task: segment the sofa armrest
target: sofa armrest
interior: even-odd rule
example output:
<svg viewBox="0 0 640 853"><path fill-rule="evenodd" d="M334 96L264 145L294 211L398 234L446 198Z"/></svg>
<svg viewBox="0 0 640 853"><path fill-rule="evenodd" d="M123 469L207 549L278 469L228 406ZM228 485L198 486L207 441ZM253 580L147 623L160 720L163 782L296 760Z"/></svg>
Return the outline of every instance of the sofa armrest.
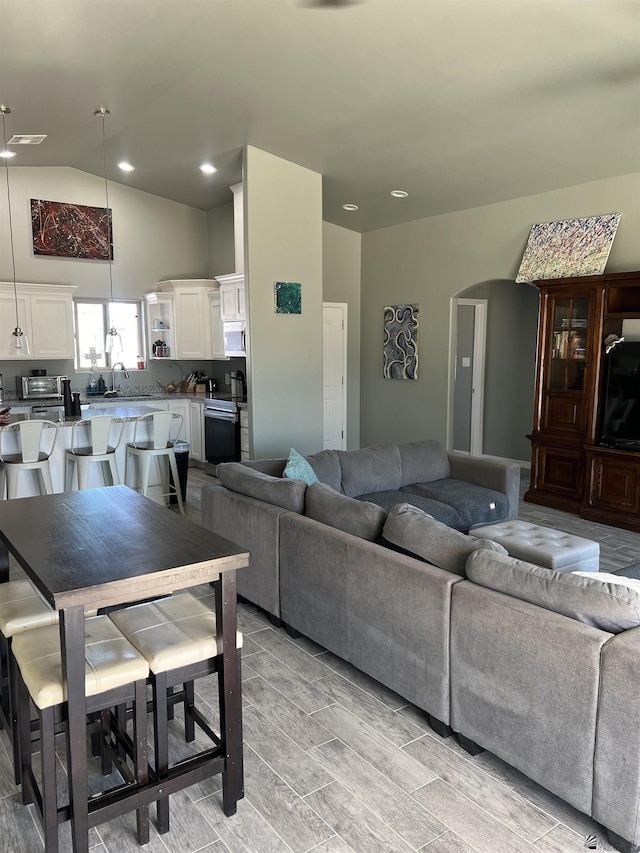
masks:
<svg viewBox="0 0 640 853"><path fill-rule="evenodd" d="M280 614L280 584L279 561L280 517L288 514L288 510L227 489L214 481L211 485L204 486L201 495L201 522L203 526L249 550L250 554L249 566L237 572L237 586L238 594L279 618Z"/></svg>
<svg viewBox="0 0 640 853"><path fill-rule="evenodd" d="M509 519L514 519L518 517L520 481L520 466L516 463L504 462L453 453L447 453L451 471L451 478L474 484L500 492L507 496L509 503Z"/></svg>

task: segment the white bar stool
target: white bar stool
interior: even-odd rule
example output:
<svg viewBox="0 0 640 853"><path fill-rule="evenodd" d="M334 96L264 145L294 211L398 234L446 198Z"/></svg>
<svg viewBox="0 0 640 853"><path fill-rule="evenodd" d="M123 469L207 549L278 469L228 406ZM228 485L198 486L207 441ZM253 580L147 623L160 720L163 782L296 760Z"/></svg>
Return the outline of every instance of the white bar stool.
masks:
<svg viewBox="0 0 640 853"><path fill-rule="evenodd" d="M56 717L65 716L66 686L62 678L62 660L59 629L54 626L24 632L13 639L13 651L16 662L19 710L19 739L22 775L22 798L25 805L34 804L44 830L46 851L58 851L58 822L63 819L57 802L55 738ZM146 711L146 681L149 671L146 661L121 634L107 616L95 616L85 620L85 694L87 698L87 714L133 700L134 730L127 749L133 757L132 784L143 785L148 781ZM40 786L32 768L31 729L29 697L37 710L40 733L41 781ZM138 842L143 845L149 841L149 806L141 806L136 809Z"/></svg>
<svg viewBox="0 0 640 853"><path fill-rule="evenodd" d="M111 612L109 617L148 663L153 691L154 749L156 775L161 779L169 776L168 731L169 707L179 702L184 705L185 741L192 742L195 738L195 723L209 736L215 745L221 745L220 737L212 731L204 717L195 706L194 680L218 671L217 659L223 653L216 640L216 620L214 612L190 593L181 593L154 602L132 606ZM169 831L169 798L157 801L158 832L163 833ZM237 649L242 649L243 636L236 632ZM238 655L237 685L240 690L240 656ZM182 692L173 693L173 687L179 684L183 686Z"/></svg>
<svg viewBox="0 0 640 853"><path fill-rule="evenodd" d="M122 419L108 414L80 420L73 424L71 438L71 447L66 450L65 491L70 492L73 487L74 473L77 469L78 490L88 489L89 469L92 463L101 463L104 485L120 485L121 481L116 460L116 451L121 441L124 423Z"/></svg>
<svg viewBox="0 0 640 853"><path fill-rule="evenodd" d="M149 493L150 464L152 459L157 459L162 485L162 497L166 498L175 493L181 514L185 516L175 455L174 446L182 426L183 416L177 412L165 411L158 411L137 418L135 422L133 440L126 448L125 485L135 488L131 485L133 476L134 460L137 460L139 468L139 492L147 497ZM173 486L169 480L169 469L173 478Z"/></svg>
<svg viewBox="0 0 640 853"><path fill-rule="evenodd" d="M29 420L3 427L0 432L0 497L4 496L4 483L6 479L7 495L9 499L18 497L18 479L21 471L32 470L38 473L40 494L53 494L53 489L50 473L49 460L56 443L58 424L48 420ZM11 434L15 434L14 447L8 447Z"/></svg>

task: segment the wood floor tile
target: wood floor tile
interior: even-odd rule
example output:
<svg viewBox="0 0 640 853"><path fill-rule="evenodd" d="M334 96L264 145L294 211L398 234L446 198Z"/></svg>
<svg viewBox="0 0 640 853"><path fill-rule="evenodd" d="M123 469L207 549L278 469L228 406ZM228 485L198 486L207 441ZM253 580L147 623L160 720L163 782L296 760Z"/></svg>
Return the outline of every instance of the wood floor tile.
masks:
<svg viewBox="0 0 640 853"><path fill-rule="evenodd" d="M565 827L559 825L552 830L536 842L532 847L533 853L584 853L588 849L585 845L586 837L578 835ZM603 838L598 838L597 841L596 853L607 853L612 850L615 853L614 848L604 842Z"/></svg>
<svg viewBox="0 0 640 853"><path fill-rule="evenodd" d="M377 730L397 746L402 746L422 736L426 728L420 728L410 719L393 710L346 678L335 673L316 682L315 686L326 694L328 698L346 708ZM425 720L424 725L429 727Z"/></svg>
<svg viewBox="0 0 640 853"><path fill-rule="evenodd" d="M257 811L246 798L239 801L236 814L227 818L222 811L222 794L217 794L202 800L198 803L198 808L217 833L230 853L291 853L291 849ZM164 836L169 843L169 836ZM218 852L214 846L214 853Z"/></svg>
<svg viewBox="0 0 640 853"><path fill-rule="evenodd" d="M284 631L271 628L252 634L251 639L262 648L269 652L299 674L311 682L330 674L326 667L320 662L323 658L309 654L300 647L286 637Z"/></svg>
<svg viewBox="0 0 640 853"><path fill-rule="evenodd" d="M279 691L302 710L309 714L327 706L329 700L326 694L270 653L265 650L251 657L251 668L273 687Z"/></svg>
<svg viewBox="0 0 640 853"><path fill-rule="evenodd" d="M279 692L258 676L243 684L243 694L247 700L261 712L265 717L278 725L287 732L288 736L303 749L309 749L331 739L332 735Z"/></svg>
<svg viewBox="0 0 640 853"><path fill-rule="evenodd" d="M349 846L345 849L373 853L409 853L413 849L399 837L390 826L358 799L351 795L347 789L338 783L334 783L306 797L305 800L338 834Z"/></svg>
<svg viewBox="0 0 640 853"><path fill-rule="evenodd" d="M397 710L407 704L406 700L377 681L345 661L329 652L318 656L318 660L322 661L327 666L393 710Z"/></svg>
<svg viewBox="0 0 640 853"><path fill-rule="evenodd" d="M465 842L480 853L532 853L531 846L520 836L502 824L491 815L471 801L443 780L437 779L414 793L413 797Z"/></svg>
<svg viewBox="0 0 640 853"><path fill-rule="evenodd" d="M432 773L466 796L476 804L529 841L533 842L554 827L558 823L508 787L495 780L472 762L460 757L428 735L424 738L409 745L403 750L424 765Z"/></svg>
<svg viewBox="0 0 640 853"><path fill-rule="evenodd" d="M385 776L407 793L416 790L434 779L438 774L428 770L424 763L414 759L411 754L394 745L372 727L349 711L338 705L332 705L312 715L322 725L366 761L381 769Z"/></svg>
<svg viewBox="0 0 640 853"><path fill-rule="evenodd" d="M311 755L300 748L279 725L268 719L254 707L246 708L243 717L243 728L244 742L249 746L302 797L332 782L336 778L314 759Z"/></svg>
<svg viewBox="0 0 640 853"><path fill-rule="evenodd" d="M313 749L312 754L323 762L328 771L334 773L341 784L392 828L408 844L417 850L444 832L446 827L431 814L424 809L409 795L399 789L379 770L374 767L337 739Z"/></svg>
<svg viewBox="0 0 640 853"><path fill-rule="evenodd" d="M604 831L599 824L558 797L530 780L528 780L517 788L518 793L582 837L590 835L597 835L599 842L604 843Z"/></svg>
<svg viewBox="0 0 640 853"><path fill-rule="evenodd" d="M421 853L477 853L476 849L471 847L452 831L449 830L429 844L422 848Z"/></svg>
<svg viewBox="0 0 640 853"><path fill-rule="evenodd" d="M172 853L195 853L218 839L218 834L206 819L202 813L187 795L186 791L180 791L170 797L170 833ZM155 826L155 807L151 806L151 816Z"/></svg>
<svg viewBox="0 0 640 853"><path fill-rule="evenodd" d="M311 853L357 853L344 839L339 836L334 836L334 837L316 847Z"/></svg>

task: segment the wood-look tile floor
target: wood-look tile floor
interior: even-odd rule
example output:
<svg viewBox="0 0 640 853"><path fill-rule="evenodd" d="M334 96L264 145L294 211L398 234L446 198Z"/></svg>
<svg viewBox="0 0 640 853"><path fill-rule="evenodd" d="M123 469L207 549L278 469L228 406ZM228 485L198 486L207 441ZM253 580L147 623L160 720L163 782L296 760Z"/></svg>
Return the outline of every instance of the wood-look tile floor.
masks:
<svg viewBox="0 0 640 853"><path fill-rule="evenodd" d="M239 605L239 626L244 635L243 688L246 795L233 818L222 814L220 784L217 777L171 798L171 832L157 835L153 813L149 852L192 853L203 850L213 853L350 853L421 851L425 853L577 853L586 849L586 839L592 836L591 849L610 851L601 827L488 752L470 758L452 737L443 740L430 729L422 713L407 702L307 639L292 640L253 606ZM521 504L520 517L600 541L603 571L640 561L640 536L530 504ZM12 776L5 732L0 734L0 850L37 852L43 845L29 809L22 806ZM138 849L133 814L92 829L90 842L95 853L127 853ZM188 516L199 522L200 488L209 479L197 469L189 469ZM215 705L216 686L214 677L196 685L201 703ZM172 746L177 756L186 748L180 736L179 716L173 724ZM61 850L70 850L68 825L60 829ZM201 596L211 595L209 586L197 590Z"/></svg>

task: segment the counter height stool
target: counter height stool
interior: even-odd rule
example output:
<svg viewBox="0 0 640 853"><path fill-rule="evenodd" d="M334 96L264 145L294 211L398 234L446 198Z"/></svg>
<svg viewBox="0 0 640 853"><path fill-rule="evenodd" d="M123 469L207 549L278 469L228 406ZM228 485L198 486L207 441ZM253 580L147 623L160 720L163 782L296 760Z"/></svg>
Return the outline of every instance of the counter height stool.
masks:
<svg viewBox="0 0 640 853"><path fill-rule="evenodd" d="M74 422L71 434L71 447L66 450L65 491L72 491L74 472L77 468L78 490L88 489L89 471L90 463L100 463L103 473L104 485L120 485L121 481L116 460L116 452L122 437L124 422L121 418L106 414Z"/></svg>
<svg viewBox="0 0 640 853"><path fill-rule="evenodd" d="M112 612L109 617L149 664L153 695L155 772L160 780L170 775L168 752L168 723L169 707L181 702L184 708L185 740L191 743L195 738L195 723L205 732L216 748L227 751L228 760L234 762L238 772L238 790L230 791L228 774L223 772L223 807L229 799L234 801L243 796L241 721L237 721L236 740L239 745L238 754L234 754L225 740L224 704L220 696L221 719L219 723L221 736L212 731L207 721L195 706L193 680L217 672L222 649L217 644L215 614L199 600L189 593L181 593L150 603L136 605ZM167 796L157 802L158 832L163 833L169 831L169 800ZM240 661L239 654L236 676L236 691L241 690ZM239 650L242 646L242 633L236 632L236 645ZM184 688L173 693L173 688L180 684Z"/></svg>
<svg viewBox="0 0 640 853"><path fill-rule="evenodd" d="M162 496L166 498L175 493L181 514L185 516L174 447L184 419L180 413L168 411L158 411L137 418L135 422L133 441L127 444L126 455L125 484L132 487L134 461L137 460L139 468L139 491L147 497L149 493L150 464L152 459L158 460L162 485ZM173 479L173 485L170 485L169 469Z"/></svg>
<svg viewBox="0 0 640 853"><path fill-rule="evenodd" d="M24 632L13 639L13 652L17 667L19 740L22 774L22 795L24 805L34 803L44 830L46 852L51 853L58 850L58 824L73 815L73 805L60 807L57 800L56 780L55 728L57 722L66 718L66 686L62 678L62 659L59 628L52 626ZM85 683L86 709L89 714L133 701L133 737L128 739L124 730L117 731L118 740L125 742L128 754L132 757L133 771L121 761L119 769L129 785L144 785L148 780L146 712L146 681L149 669L146 661L122 635L107 616L96 616L85 619ZM36 709L40 734L41 786L33 772L29 698ZM101 822L91 816L112 796L116 802L126 796L121 788L92 797L89 802L89 826ZM149 841L148 805L136 808L138 842L143 845ZM113 816L107 812L106 820Z"/></svg>
<svg viewBox="0 0 640 853"><path fill-rule="evenodd" d="M18 498L18 479L21 471L32 470L38 473L40 494L53 494L49 463L49 459L54 449L57 436L58 424L48 420L29 420L2 427L0 431L0 497L4 496L4 484L6 479L7 498ZM13 447L9 447L10 436L15 435L16 440Z"/></svg>

